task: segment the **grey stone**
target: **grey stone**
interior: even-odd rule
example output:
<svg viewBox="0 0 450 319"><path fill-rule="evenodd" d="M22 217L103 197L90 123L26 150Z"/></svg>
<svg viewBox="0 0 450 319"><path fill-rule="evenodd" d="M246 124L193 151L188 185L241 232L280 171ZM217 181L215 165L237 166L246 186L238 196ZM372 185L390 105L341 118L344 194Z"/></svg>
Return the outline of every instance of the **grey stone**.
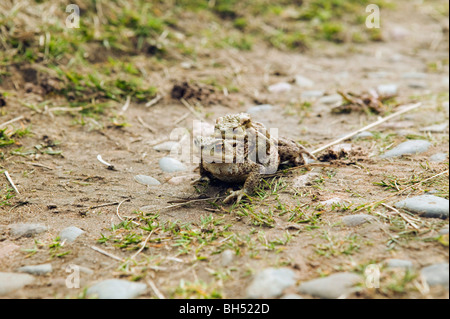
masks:
<svg viewBox="0 0 450 319"><path fill-rule="evenodd" d="M381 71L377 71L375 72L369 72L367 75L368 78L375 79L386 78L390 76L392 74L387 72Z"/></svg>
<svg viewBox="0 0 450 319"><path fill-rule="evenodd" d="M410 88L419 89L426 89L428 87L427 83L426 83L422 81L416 81L408 83L408 85Z"/></svg>
<svg viewBox="0 0 450 319"><path fill-rule="evenodd" d="M164 157L159 160L159 165L161 169L165 172L169 172L170 173L172 172L185 171L186 169L185 165L179 161L173 158L169 157Z"/></svg>
<svg viewBox="0 0 450 319"><path fill-rule="evenodd" d="M39 224L32 224L34 223L27 224L17 223L19 224L14 224L10 225L10 234L15 237L30 237L43 232L47 231L48 229L45 225Z"/></svg>
<svg viewBox="0 0 450 319"><path fill-rule="evenodd" d="M221 254L221 266L225 267L230 265L233 262L235 254L233 250L227 249L228 250L224 250Z"/></svg>
<svg viewBox="0 0 450 319"><path fill-rule="evenodd" d="M354 215L344 216L342 219L342 223L347 226L352 227L360 225L365 223L374 218L375 217L365 214L357 214L359 215Z"/></svg>
<svg viewBox="0 0 450 319"><path fill-rule="evenodd" d="M342 102L342 96L338 94L334 94L330 95L324 96L319 99L319 103L326 104L326 105L341 104Z"/></svg>
<svg viewBox="0 0 450 319"><path fill-rule="evenodd" d="M416 72L406 72L402 74L402 78L405 79L424 79L428 76L427 75L426 73Z"/></svg>
<svg viewBox="0 0 450 319"><path fill-rule="evenodd" d="M314 86L314 82L308 78L305 77L301 75L297 75L295 78L295 82L298 86L306 88L310 88Z"/></svg>
<svg viewBox="0 0 450 319"><path fill-rule="evenodd" d="M146 284L127 281L128 280L111 279L100 282L88 288L86 292L86 295L96 297L100 299L130 299L135 298L144 293L147 288Z"/></svg>
<svg viewBox="0 0 450 319"><path fill-rule="evenodd" d="M274 93L280 93L289 91L292 89L292 85L286 82L280 82L269 86L268 88L269 92Z"/></svg>
<svg viewBox="0 0 450 319"><path fill-rule="evenodd" d="M405 268L409 269L413 268L413 264L410 260L396 259L387 259L385 262L386 266L390 268Z"/></svg>
<svg viewBox="0 0 450 319"><path fill-rule="evenodd" d="M370 132L366 131L362 131L364 132L361 132L352 137L353 140L358 139L372 138L374 135Z"/></svg>
<svg viewBox="0 0 450 319"><path fill-rule="evenodd" d="M425 127L420 129L421 132L441 133L447 131L448 125L448 123L441 123L443 124L438 124Z"/></svg>
<svg viewBox="0 0 450 319"><path fill-rule="evenodd" d="M69 243L74 242L78 236L85 232L84 231L74 226L69 226L71 227L64 228L59 234L59 235L61 241L65 241Z"/></svg>
<svg viewBox="0 0 450 319"><path fill-rule="evenodd" d="M270 111L273 107L272 105L268 104L263 104L261 105L253 106L248 109L246 113L253 114L266 111Z"/></svg>
<svg viewBox="0 0 450 319"><path fill-rule="evenodd" d="M6 295L10 293L34 282L34 277L30 275L26 274L10 273L4 272L0 272L0 296Z"/></svg>
<svg viewBox="0 0 450 319"><path fill-rule="evenodd" d="M360 276L352 273L345 272L341 273L337 273L324 278L320 278L305 282L301 284L298 288L299 292L304 294L308 294L314 296L322 298L330 299L334 299L351 293L356 289L353 287L363 279Z"/></svg>
<svg viewBox="0 0 450 319"><path fill-rule="evenodd" d="M431 144L430 142L423 140L410 140L400 144L396 147L388 151L379 157L384 158L389 158L396 157L404 155L421 153L427 151Z"/></svg>
<svg viewBox="0 0 450 319"><path fill-rule="evenodd" d="M21 267L16 270L19 272L23 272L36 275L43 275L52 272L52 265L48 263L49 264L34 265L30 265Z"/></svg>
<svg viewBox="0 0 450 319"><path fill-rule="evenodd" d="M442 235L449 234L449 228L447 227L448 228L443 228L439 231L439 235Z"/></svg>
<svg viewBox="0 0 450 319"><path fill-rule="evenodd" d="M432 286L441 285L449 289L449 263L438 263L440 264L435 264L428 266L424 268L420 271L421 274L428 284L428 285Z"/></svg>
<svg viewBox="0 0 450 319"><path fill-rule="evenodd" d="M324 91L318 90L310 90L308 91L303 91L301 94L301 98L306 99L315 98L319 98L323 96L324 95Z"/></svg>
<svg viewBox="0 0 450 319"><path fill-rule="evenodd" d="M381 95L395 95L397 94L398 86L395 84L382 84L384 85L379 85L377 88L377 92Z"/></svg>
<svg viewBox="0 0 450 319"><path fill-rule="evenodd" d="M287 295L283 295L280 299L304 299L303 297L297 294L285 294Z"/></svg>
<svg viewBox="0 0 450 319"><path fill-rule="evenodd" d="M430 156L430 161L437 163L444 162L446 159L447 161L448 155L445 153L437 153Z"/></svg>
<svg viewBox="0 0 450 319"><path fill-rule="evenodd" d="M411 197L396 203L393 205L397 208L401 208L420 215L424 217L436 218L440 218L444 219L448 218L449 212L449 201L446 199L432 195L421 195L419 196Z"/></svg>
<svg viewBox="0 0 450 319"><path fill-rule="evenodd" d="M135 176L134 177L135 181L143 185L154 186L162 184L156 179L150 176L144 175L137 175Z"/></svg>
<svg viewBox="0 0 450 319"><path fill-rule="evenodd" d="M295 285L295 275L293 271L287 268L267 268L255 275L254 279L247 289L247 297L255 299L260 298L272 298L280 296L282 294L283 290L294 285Z"/></svg>
<svg viewBox="0 0 450 319"><path fill-rule="evenodd" d="M178 142L172 141L167 141L165 142L164 142L154 146L153 149L157 151L171 151L173 148L178 146L179 144Z"/></svg>

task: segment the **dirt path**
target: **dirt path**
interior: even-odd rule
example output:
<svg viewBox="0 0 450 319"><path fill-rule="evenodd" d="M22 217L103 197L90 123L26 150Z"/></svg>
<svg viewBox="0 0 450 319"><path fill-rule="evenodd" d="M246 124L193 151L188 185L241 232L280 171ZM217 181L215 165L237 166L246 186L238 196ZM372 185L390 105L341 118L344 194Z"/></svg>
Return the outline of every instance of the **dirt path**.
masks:
<svg viewBox="0 0 450 319"><path fill-rule="evenodd" d="M362 274L369 263L381 265L389 258L407 259L413 263L413 275L407 279L402 271L382 268L381 289L361 288L349 297L376 298L448 298L448 287L434 286L428 291L418 289L420 268L438 263L448 263L448 234L446 246L439 232L448 225L448 220L413 216L418 229L384 206L355 211L361 205L378 201L392 195L385 203L392 205L402 199L429 191L448 199L448 174L414 186L405 192L396 194L391 188L378 185L389 181L403 189L448 169L448 130L434 133L421 132L420 128L448 121L448 31L442 32L442 21L437 21L429 12L418 12L416 7L382 13L382 24L385 41L358 46L352 44L323 46L306 53L285 52L259 45L247 53L225 48L200 59L189 69L176 65L154 75L166 96L154 106L148 107L132 102L124 113L128 125L96 129L95 120L80 127L77 117L36 112L20 104L12 97L1 110L7 114L0 122L24 114L23 126L31 125L32 135L22 139L18 153L39 148L56 152L52 155L41 152L33 155L4 153L1 165L12 177L20 193L0 207L0 272L13 272L25 265L52 264L53 272L36 277L33 283L8 294L8 298L59 298L83 296L83 289L100 280L117 278L149 284L149 278L166 297L246 297L246 288L252 280L252 275L267 267L287 267L295 272L297 283L343 271ZM178 198L197 198L200 194L189 184L196 165L187 163L185 172L163 173L158 163L168 152L154 151L153 146L168 139L174 127L185 127L191 132L194 115L183 104L168 95L175 79L200 81L214 77L229 80L241 90L218 95L227 103L205 106L197 113L211 123L218 116L247 110L254 105L270 104L273 108L255 113L254 118L273 128L278 128L280 134L301 141L311 150L376 120L377 115L360 112L337 115L330 112L331 105L323 103L324 97L304 98L314 89L334 98L338 90L360 93L385 84L394 84L397 88L399 105L421 100L423 107L374 129L372 138L349 141L365 155L306 170L298 169L284 175L279 179L269 179L270 187L263 188L265 199L254 196L251 203L232 207L200 202L169 209L162 209ZM378 155L408 139L425 139L433 144L425 153L382 160ZM15 223L38 223L48 227L48 231L29 237L15 238L9 228ZM66 288L67 266L73 264L90 269L81 273L80 288ZM344 226L343 216L362 213L373 215L373 221L354 227ZM74 225L85 232L72 243L57 241L62 229ZM163 184L149 188L136 182L133 177L139 174L152 176ZM271 94L267 87L280 82L292 83L291 91ZM228 188L223 185L213 185L205 191L208 196L223 195ZM304 88L292 82L298 74L313 81L312 87ZM295 182L305 174L310 174L311 180L307 186L295 188ZM447 158L442 162L429 161L435 153L447 153ZM38 95L22 92L28 102L39 103ZM98 153L117 170L110 170L96 159ZM118 215L125 219L130 216L144 228L120 221ZM232 260L225 266L223 254L225 250L232 250ZM167 182L174 176L188 176L178 185ZM329 206L320 202L339 197L343 202ZM119 257L123 262L97 252L92 246ZM130 262L125 261L137 252L144 242L147 247ZM155 291L149 287L141 297L155 297ZM8 184L6 179L2 183L2 197ZM154 131L149 131L141 122L150 124ZM295 286L284 292L296 292ZM146 243L150 228L154 230Z"/></svg>

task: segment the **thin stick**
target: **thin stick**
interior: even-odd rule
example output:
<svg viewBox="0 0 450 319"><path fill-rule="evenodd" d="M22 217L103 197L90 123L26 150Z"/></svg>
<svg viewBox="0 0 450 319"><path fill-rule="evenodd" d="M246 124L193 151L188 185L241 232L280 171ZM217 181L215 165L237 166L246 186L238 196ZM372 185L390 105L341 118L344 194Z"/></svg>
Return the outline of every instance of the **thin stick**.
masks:
<svg viewBox="0 0 450 319"><path fill-rule="evenodd" d="M155 129L148 124L144 122L140 116L137 117L137 118L141 125L148 129L150 132L154 133L155 131Z"/></svg>
<svg viewBox="0 0 450 319"><path fill-rule="evenodd" d="M388 196L378 201L374 202L373 202L358 209L354 212L357 212L365 208L375 206L373 205L380 204L385 201L400 194L401 194L407 190L414 187L419 184L428 181L437 177L444 174L448 174L450 170L446 170L433 176L426 179L418 182L403 189L398 192Z"/></svg>
<svg viewBox="0 0 450 319"><path fill-rule="evenodd" d="M120 114L122 114L126 112L130 104L131 99L132 98L128 95L126 99L126 101L124 105L123 105L121 109Z"/></svg>
<svg viewBox="0 0 450 319"><path fill-rule="evenodd" d="M152 289L157 297L160 299L166 299L164 295L160 292L154 283L151 279L148 279L147 281L149 285Z"/></svg>
<svg viewBox="0 0 450 319"><path fill-rule="evenodd" d="M162 95L157 95L157 96L145 104L146 107L150 107L157 104L163 97Z"/></svg>
<svg viewBox="0 0 450 319"><path fill-rule="evenodd" d="M394 211L395 212L403 219L414 228L417 230L419 230L419 228L415 223L410 220L410 218L405 215L395 208L391 206L384 203L382 203L382 205Z"/></svg>
<svg viewBox="0 0 450 319"><path fill-rule="evenodd" d="M422 104L421 102L417 102L419 103L412 104L402 110L401 110L383 118L381 118L375 122L368 125L344 136L338 139L319 148L310 152L312 154L318 153L334 145L346 140L363 131L367 130L376 126L382 123L400 115L417 108L421 106Z"/></svg>
<svg viewBox="0 0 450 319"><path fill-rule="evenodd" d="M4 126L8 125L12 123L23 119L24 117L25 116L21 116L17 117L13 119L8 121L1 124L0 123L0 128L2 128Z"/></svg>
<svg viewBox="0 0 450 319"><path fill-rule="evenodd" d="M185 107L198 119L201 121L205 121L204 120L194 109L184 98L181 98L180 100Z"/></svg>
<svg viewBox="0 0 450 319"><path fill-rule="evenodd" d="M123 202L124 203L125 201L129 201L131 199L129 198L128 198L124 200L119 203L117 208L116 210L116 214L118 218L122 221L126 221L120 216L119 212L119 209ZM140 225L140 224L134 221L130 221L136 225Z"/></svg>
<svg viewBox="0 0 450 319"><path fill-rule="evenodd" d="M19 195L20 195L20 193L15 185L8 172L6 171L4 171L4 173L11 186L12 186L15 192Z"/></svg>
<svg viewBox="0 0 450 319"><path fill-rule="evenodd" d="M119 261L123 262L124 260L121 258L116 256L101 249L95 246L91 246L90 248L102 254Z"/></svg>
<svg viewBox="0 0 450 319"><path fill-rule="evenodd" d="M149 239L153 233L154 230L152 230L148 236L146 238L139 250L132 256L131 256L129 260L131 260L135 259L135 258L145 247Z"/></svg>
<svg viewBox="0 0 450 319"><path fill-rule="evenodd" d="M53 168L42 164L30 162L25 162L26 164L39 167L45 168L49 170L53 170Z"/></svg>

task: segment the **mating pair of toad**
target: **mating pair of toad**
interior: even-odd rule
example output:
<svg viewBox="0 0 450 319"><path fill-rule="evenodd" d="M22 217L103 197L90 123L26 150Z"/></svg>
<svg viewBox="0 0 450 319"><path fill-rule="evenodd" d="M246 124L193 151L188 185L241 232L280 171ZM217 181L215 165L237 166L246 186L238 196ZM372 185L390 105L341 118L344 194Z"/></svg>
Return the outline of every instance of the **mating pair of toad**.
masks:
<svg viewBox="0 0 450 319"><path fill-rule="evenodd" d="M252 194L262 175L275 173L280 163L287 162L292 165L298 166L306 163L306 155L315 158L303 146L292 140L271 135L262 123L251 120L249 114L239 113L217 118L213 135L205 137L200 135L193 140L200 159L200 181L214 178L229 183L244 183L243 188L232 192L223 202L240 201L244 194Z"/></svg>

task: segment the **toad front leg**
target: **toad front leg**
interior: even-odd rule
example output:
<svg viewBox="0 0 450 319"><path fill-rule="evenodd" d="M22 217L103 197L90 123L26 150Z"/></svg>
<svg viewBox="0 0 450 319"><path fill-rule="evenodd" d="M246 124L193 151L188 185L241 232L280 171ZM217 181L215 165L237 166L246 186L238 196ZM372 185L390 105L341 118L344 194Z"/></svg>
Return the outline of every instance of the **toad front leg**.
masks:
<svg viewBox="0 0 450 319"><path fill-rule="evenodd" d="M244 195L252 194L259 182L261 177L260 171L261 169L261 165L254 164L253 163L250 171L245 181L243 188L237 191L232 191L230 195L225 198L224 203L228 203L233 201L234 199L236 203L239 203Z"/></svg>

